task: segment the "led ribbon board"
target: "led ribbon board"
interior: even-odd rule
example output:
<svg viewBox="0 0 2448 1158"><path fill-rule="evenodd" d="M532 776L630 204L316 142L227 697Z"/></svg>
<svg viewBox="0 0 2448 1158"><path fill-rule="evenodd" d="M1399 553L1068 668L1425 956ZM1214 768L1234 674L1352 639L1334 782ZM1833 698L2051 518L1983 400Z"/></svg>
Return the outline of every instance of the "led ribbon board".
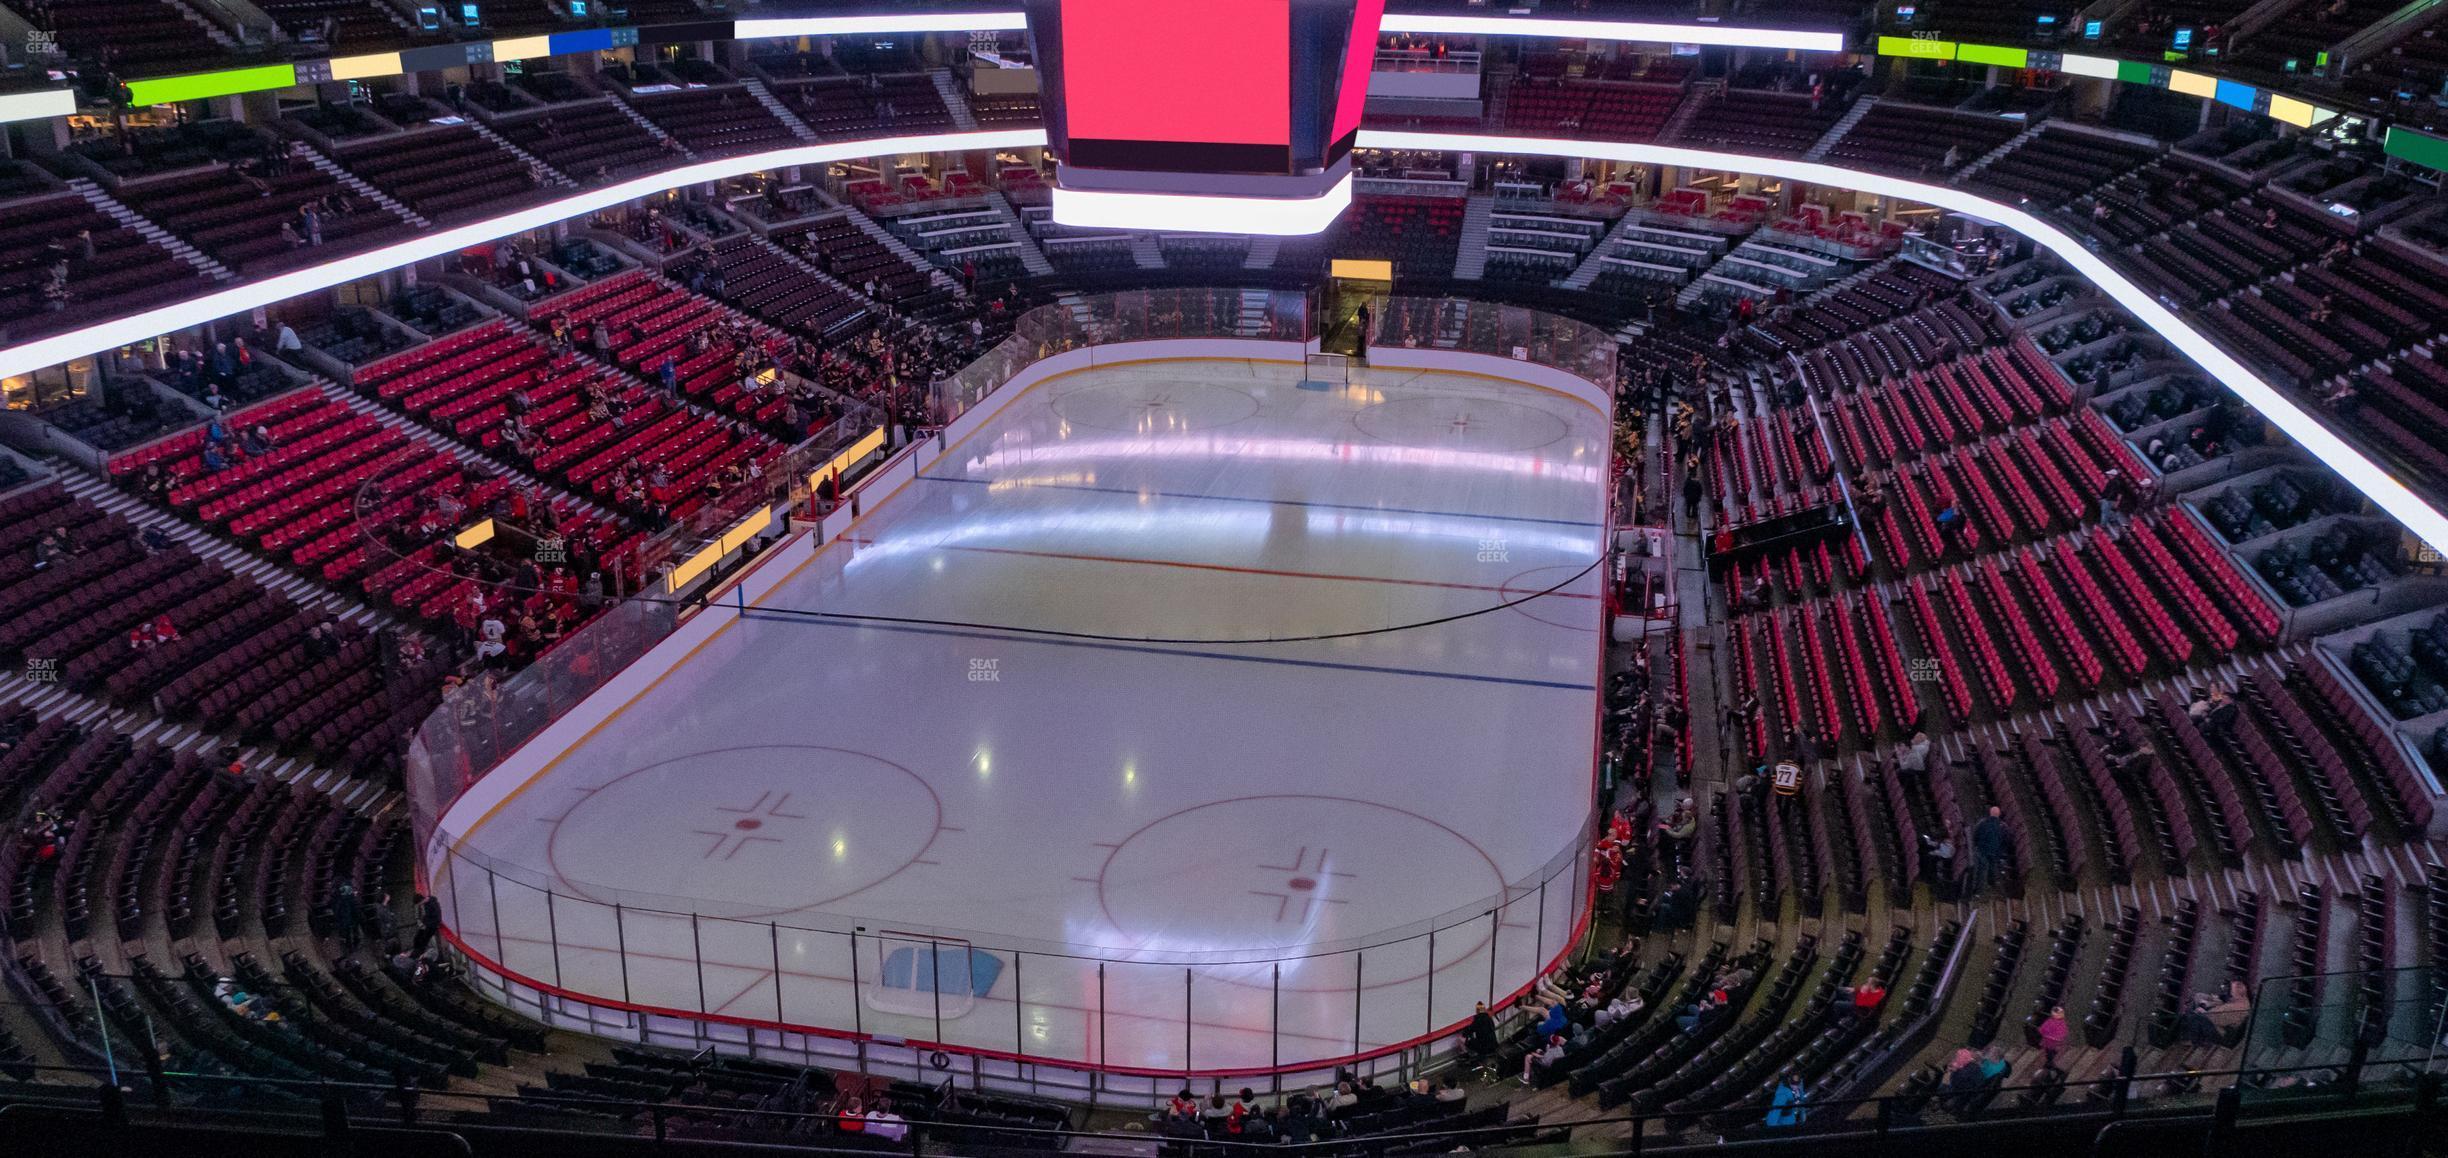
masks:
<svg viewBox="0 0 2448 1158"><path fill-rule="evenodd" d="M2407 129L2400 126L2391 126L2384 141L2384 151L2389 156L2436 171L2448 172L2448 139Z"/></svg>
<svg viewBox="0 0 2448 1158"><path fill-rule="evenodd" d="M1876 43L1877 55L1909 60L1951 61L1969 65L2057 71L2065 74L2166 89L2219 103L2307 129L2343 115L2337 111L2238 81L2169 66L2070 53L1955 42L1935 38L1880 36Z"/></svg>
<svg viewBox="0 0 2448 1158"><path fill-rule="evenodd" d="M677 25L590 29L422 47L416 49L145 79L128 84L137 107L279 89L328 81L371 79L419 71L590 52L648 43L1027 30L1027 14L1014 8L969 12L877 13L816 17L748 18ZM1383 16L1382 31L1464 35L1523 36L1838 52L1846 48L1842 32L1628 21L1547 19L1538 17L1398 14ZM72 115L76 93L64 89L0 97L0 123ZM1384 0L1366 0L1381 12Z"/></svg>

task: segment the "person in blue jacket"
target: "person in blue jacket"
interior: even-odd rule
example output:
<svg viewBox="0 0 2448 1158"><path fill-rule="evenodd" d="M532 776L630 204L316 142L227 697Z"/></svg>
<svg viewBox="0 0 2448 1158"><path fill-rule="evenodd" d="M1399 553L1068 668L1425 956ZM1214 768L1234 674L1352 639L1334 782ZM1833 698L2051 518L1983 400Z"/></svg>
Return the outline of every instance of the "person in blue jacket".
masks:
<svg viewBox="0 0 2448 1158"><path fill-rule="evenodd" d="M1764 1124L1773 1128L1791 1128L1800 1124L1806 1112L1802 1105L1805 1095L1802 1079L1798 1073L1789 1071L1781 1077L1773 1093L1771 1105Z"/></svg>

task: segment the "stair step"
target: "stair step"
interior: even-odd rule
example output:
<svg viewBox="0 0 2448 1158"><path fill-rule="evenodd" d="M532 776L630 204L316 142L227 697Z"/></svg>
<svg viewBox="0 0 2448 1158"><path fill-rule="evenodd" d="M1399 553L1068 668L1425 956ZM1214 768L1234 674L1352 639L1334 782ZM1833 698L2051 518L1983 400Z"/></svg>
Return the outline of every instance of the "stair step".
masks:
<svg viewBox="0 0 2448 1158"><path fill-rule="evenodd" d="M820 136L768 88L761 79L750 77L743 80L743 87L794 134L803 140L814 141Z"/></svg>
<svg viewBox="0 0 2448 1158"><path fill-rule="evenodd" d="M930 70L930 78L945 105L954 130L966 132L977 130L979 126L956 79L948 69Z"/></svg>
<svg viewBox="0 0 2448 1158"><path fill-rule="evenodd" d="M988 194L988 201L1015 241L1019 243L1023 266L1033 276L1050 276L1056 271L1034 236L1003 193L996 191Z"/></svg>
<svg viewBox="0 0 2448 1158"><path fill-rule="evenodd" d="M529 152L500 134L481 118L472 116L463 118L465 124L476 133L532 167L545 173L553 183L567 187L575 187L577 182L536 155Z"/></svg>
<svg viewBox="0 0 2448 1158"><path fill-rule="evenodd" d="M346 169L335 160L302 141L291 141L290 146L292 154L304 158L314 167L332 177L335 181L390 211L412 226L428 229L432 223L403 203Z"/></svg>
<svg viewBox="0 0 2448 1158"><path fill-rule="evenodd" d="M218 281L235 280L235 273L222 264L120 202L89 179L77 177L69 182L70 187L86 200L89 205L121 222L132 224L139 234L165 251Z"/></svg>
<svg viewBox="0 0 2448 1158"><path fill-rule="evenodd" d="M614 92L608 98L610 104L659 142L668 142L681 150L682 154L694 160L696 155L629 103L627 99Z"/></svg>
<svg viewBox="0 0 2448 1158"><path fill-rule="evenodd" d="M1483 276L1487 259L1487 251L1493 207L1493 195L1475 192L1468 198L1461 232L1460 245L1453 276L1458 280L1478 280Z"/></svg>

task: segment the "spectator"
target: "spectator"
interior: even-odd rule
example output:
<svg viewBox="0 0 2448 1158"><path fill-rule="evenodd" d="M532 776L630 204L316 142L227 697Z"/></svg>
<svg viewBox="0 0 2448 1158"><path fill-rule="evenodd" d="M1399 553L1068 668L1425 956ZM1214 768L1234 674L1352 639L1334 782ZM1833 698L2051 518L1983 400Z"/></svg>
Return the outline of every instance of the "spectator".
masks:
<svg viewBox="0 0 2448 1158"><path fill-rule="evenodd" d="M1974 828L1972 836L1974 854L1973 877L1967 891L1969 896L1977 897L2002 877L2009 853L2008 831L2002 820L2001 806L1992 805Z"/></svg>
<svg viewBox="0 0 2448 1158"><path fill-rule="evenodd" d="M1539 1039L1564 1033L1570 1024L1570 1007L1563 998L1559 997L1547 1007L1541 1020L1534 1029L1534 1036Z"/></svg>
<svg viewBox="0 0 2448 1158"><path fill-rule="evenodd" d="M1980 1091L1982 1080L1980 1054L1969 1048L1960 1048L1953 1056L1945 1069L1944 1086L1948 1094L1942 1104L1951 1112L1960 1113Z"/></svg>
<svg viewBox="0 0 2448 1158"><path fill-rule="evenodd" d="M1334 1091L1324 1099L1324 1105L1330 1116L1334 1112L1349 1108L1357 1104L1359 1099L1350 1080L1338 1080Z"/></svg>
<svg viewBox="0 0 2448 1158"><path fill-rule="evenodd" d="M392 894L385 892L379 894L372 905L367 907L363 915L363 921L375 944L387 949L393 944L397 930Z"/></svg>
<svg viewBox="0 0 2448 1158"><path fill-rule="evenodd" d="M236 1014L248 1020L258 1021L267 1020L267 1014L256 997L238 988L233 979L225 976L218 979L213 990L215 998Z"/></svg>
<svg viewBox="0 0 2448 1158"><path fill-rule="evenodd" d="M866 1112L865 1134L893 1142L900 1142L907 1138L909 1128L905 1119L892 1110L890 1100L880 1097L875 1105Z"/></svg>
<svg viewBox="0 0 2448 1158"><path fill-rule="evenodd" d="M1497 1052L1499 1038L1497 1025L1485 1002L1477 1002L1471 1019L1462 1036L1465 1052L1475 1058L1484 1058Z"/></svg>
<svg viewBox="0 0 2448 1158"><path fill-rule="evenodd" d="M353 953L359 945L361 937L360 918L354 884L343 879L337 887L331 908L331 920L344 953ZM316 630L321 630L323 625L318 624Z"/></svg>
<svg viewBox="0 0 2448 1158"><path fill-rule="evenodd" d="M2058 1005L2042 1020L2036 1029L2037 1043L2042 1055L2044 1067L2053 1070L2058 1069L2058 1059L2067 1042L2069 1031L2064 1008Z"/></svg>
<svg viewBox="0 0 2448 1158"><path fill-rule="evenodd" d="M428 947L433 944L441 929L442 913L438 899L430 895L418 894L416 898L417 916L417 931L412 947L412 955L422 956Z"/></svg>
<svg viewBox="0 0 2448 1158"><path fill-rule="evenodd" d="M1633 1015L1645 1008L1645 1001L1633 986L1626 984L1609 1003L1595 1012L1592 1019L1594 1027L1602 1028L1614 1022Z"/></svg>
<svg viewBox="0 0 2448 1158"><path fill-rule="evenodd" d="M55 527L38 538L33 546L32 569L36 571L47 569L53 562L67 554L69 550L65 527Z"/></svg>
<svg viewBox="0 0 2448 1158"><path fill-rule="evenodd" d="M1924 731L1915 731L1909 743L1898 753L1898 770L1910 777L1926 777L1928 770L1928 762L1933 743Z"/></svg>
<svg viewBox="0 0 2448 1158"><path fill-rule="evenodd" d="M480 664L493 664L507 653L507 625L495 613L487 611L478 622L478 641L474 651L474 658Z"/></svg>
<svg viewBox="0 0 2448 1158"><path fill-rule="evenodd" d="M1952 553L1959 544L1962 533L1965 528L1965 517L1962 511L1952 503L1940 509L1933 519L1948 552Z"/></svg>
<svg viewBox="0 0 2448 1158"><path fill-rule="evenodd" d="M1692 797L1688 793L1679 796L1675 810L1666 821L1660 823L1664 849L1668 863L1679 870L1697 837L1697 816Z"/></svg>
<svg viewBox="0 0 2448 1158"><path fill-rule="evenodd" d="M2214 737L2228 734L2234 727L2241 710L2224 686L2213 685L2207 699L2207 709L2201 721L2204 732Z"/></svg>
<svg viewBox="0 0 2448 1158"><path fill-rule="evenodd" d="M1853 1011L1857 1017L1872 1018L1883 1003L1887 990L1875 977L1854 988L1852 1000Z"/></svg>
<svg viewBox="0 0 2448 1158"><path fill-rule="evenodd" d="M1788 1070L1780 1077L1772 1098L1771 1106L1764 1123L1771 1128L1790 1128L1800 1125L1806 1113L1803 1104L1805 1096L1803 1081L1798 1072Z"/></svg>
<svg viewBox="0 0 2448 1158"><path fill-rule="evenodd" d="M1956 862L1959 851L1959 842L1954 824L1949 821L1940 836L1922 833L1923 878L1930 882L1934 896L1942 901L1954 899L1957 873Z"/></svg>
<svg viewBox="0 0 2448 1158"><path fill-rule="evenodd" d="M1538 1074L1561 1060L1566 1050L1567 1040L1561 1033L1547 1036L1545 1045L1540 1051L1527 1055L1520 1081L1525 1085L1530 1085L1534 1083Z"/></svg>
<svg viewBox="0 0 2448 1158"><path fill-rule="evenodd" d="M2252 1006L2249 987L2242 980L2230 980L2223 997L2215 999L2209 994L2198 995L2191 1009L2179 1021L2178 1033L2183 1040L2199 1045L2219 1046L2229 1044L2237 1039L2250 1015Z"/></svg>
<svg viewBox="0 0 2448 1158"><path fill-rule="evenodd" d="M2123 529L2130 520L2126 510L2135 494L2131 480L2119 469L2112 468L2105 473L2098 502L2100 521L2104 530L2112 534Z"/></svg>

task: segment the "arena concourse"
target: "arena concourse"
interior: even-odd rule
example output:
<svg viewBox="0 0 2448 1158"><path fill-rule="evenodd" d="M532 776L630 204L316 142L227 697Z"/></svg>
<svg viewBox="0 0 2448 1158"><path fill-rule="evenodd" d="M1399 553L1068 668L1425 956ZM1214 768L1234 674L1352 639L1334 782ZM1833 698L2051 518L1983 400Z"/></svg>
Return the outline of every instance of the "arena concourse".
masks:
<svg viewBox="0 0 2448 1158"><path fill-rule="evenodd" d="M881 1152L971 1156L1681 1152L1982 1155L2440 1151L2448 1054L2448 369L2448 21L2436 7L2350 0L1952 0L1872 7L1836 0L1024 0L628 0L0 0L0 1152L420 1155Z"/></svg>

